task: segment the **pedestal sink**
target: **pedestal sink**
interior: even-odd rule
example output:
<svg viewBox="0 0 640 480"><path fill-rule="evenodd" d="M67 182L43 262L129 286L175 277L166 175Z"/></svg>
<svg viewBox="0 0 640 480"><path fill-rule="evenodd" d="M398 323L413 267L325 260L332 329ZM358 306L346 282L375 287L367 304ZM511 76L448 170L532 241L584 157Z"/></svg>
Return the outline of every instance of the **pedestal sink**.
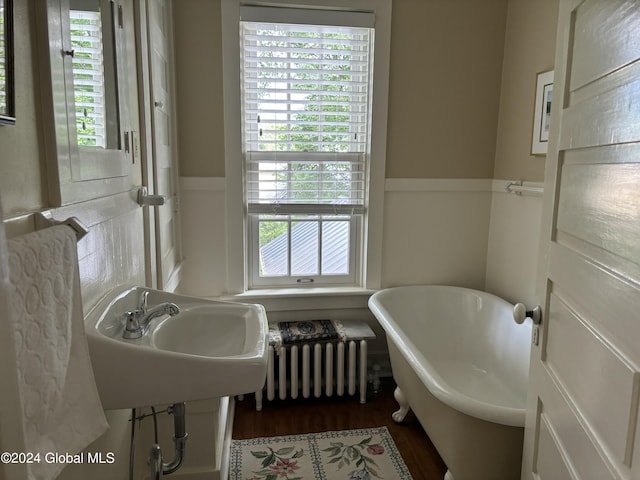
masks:
<svg viewBox="0 0 640 480"><path fill-rule="evenodd" d="M165 404L249 393L262 388L266 375L268 332L266 313L262 305L256 305L206 300L138 287L131 287L110 292L87 316L85 324L91 360L98 389L104 409L127 408ZM175 303L181 311L175 316L164 315L153 319L146 334L136 339L123 339L124 312L136 310L142 291L149 291L147 300L150 307L165 302Z"/></svg>

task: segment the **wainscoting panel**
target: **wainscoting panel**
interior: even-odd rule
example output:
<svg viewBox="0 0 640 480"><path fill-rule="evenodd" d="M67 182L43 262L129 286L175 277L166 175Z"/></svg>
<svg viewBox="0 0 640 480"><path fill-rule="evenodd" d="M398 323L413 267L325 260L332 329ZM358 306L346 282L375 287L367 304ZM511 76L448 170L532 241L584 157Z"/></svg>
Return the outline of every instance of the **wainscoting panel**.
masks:
<svg viewBox="0 0 640 480"><path fill-rule="evenodd" d="M455 285L483 289L485 284L485 271L491 207L491 179L387 179L385 193L382 275L383 286L390 286L425 283Z"/></svg>
<svg viewBox="0 0 640 480"><path fill-rule="evenodd" d="M542 202L542 196L509 194L504 188L509 182L505 180L494 180L493 189L486 269L486 290L504 298L512 303L521 302L532 305L536 305L535 286L537 272Z"/></svg>
<svg viewBox="0 0 640 480"><path fill-rule="evenodd" d="M220 177L181 177L181 204L182 236L184 261L182 281L178 289L183 293L189 295L208 297L216 297L226 293L226 250L225 205L225 179Z"/></svg>
<svg viewBox="0 0 640 480"><path fill-rule="evenodd" d="M385 183L384 222L382 257L382 286L428 283L450 284L485 289L512 301L533 301L537 263L542 196L508 194L505 189L508 180L474 179L387 179ZM225 179L218 177L197 178L184 176L181 180L182 227L185 259L183 280L179 290L185 294L210 297L225 295L226 285Z"/></svg>

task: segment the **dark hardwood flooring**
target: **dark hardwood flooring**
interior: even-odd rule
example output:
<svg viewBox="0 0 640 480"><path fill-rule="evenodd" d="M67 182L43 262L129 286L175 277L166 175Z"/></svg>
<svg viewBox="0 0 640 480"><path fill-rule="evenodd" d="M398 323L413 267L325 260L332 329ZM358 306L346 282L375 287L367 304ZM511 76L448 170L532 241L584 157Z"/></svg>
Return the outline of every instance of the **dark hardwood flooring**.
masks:
<svg viewBox="0 0 640 480"><path fill-rule="evenodd" d="M414 480L442 480L446 471L445 465L412 412L409 413L402 424L395 423L390 415L398 408L393 396L394 385L392 381L384 379L381 393L369 396L365 405L361 405L356 397L285 400L263 401L263 411L257 413L253 395L246 395L244 401L236 401L233 434L233 439L242 439L352 429L387 426L396 445Z"/></svg>

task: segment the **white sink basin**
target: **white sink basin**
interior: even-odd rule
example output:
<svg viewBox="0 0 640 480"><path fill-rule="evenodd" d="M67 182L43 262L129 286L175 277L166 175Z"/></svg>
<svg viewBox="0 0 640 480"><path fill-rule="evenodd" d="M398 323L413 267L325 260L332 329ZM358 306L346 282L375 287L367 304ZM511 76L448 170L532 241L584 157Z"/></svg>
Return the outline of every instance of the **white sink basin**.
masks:
<svg viewBox="0 0 640 480"><path fill-rule="evenodd" d="M209 357L233 357L250 354L256 343L261 332L258 328L251 328L255 310L234 304L216 304L215 306L201 305L182 310L180 314L162 321L152 332L151 341L152 345L159 349L188 354ZM211 318L212 314L217 318L214 322Z"/></svg>
<svg viewBox="0 0 640 480"><path fill-rule="evenodd" d="M93 370L104 409L127 408L174 403L248 393L263 388L266 372L266 348L268 344L268 325L264 308L259 305L212 301L136 287L114 291L103 299L87 316L85 324ZM148 308L168 301L177 304L181 312L172 317L165 315L152 319L147 334L137 339L123 339L124 312L136 310L142 291L148 291Z"/></svg>

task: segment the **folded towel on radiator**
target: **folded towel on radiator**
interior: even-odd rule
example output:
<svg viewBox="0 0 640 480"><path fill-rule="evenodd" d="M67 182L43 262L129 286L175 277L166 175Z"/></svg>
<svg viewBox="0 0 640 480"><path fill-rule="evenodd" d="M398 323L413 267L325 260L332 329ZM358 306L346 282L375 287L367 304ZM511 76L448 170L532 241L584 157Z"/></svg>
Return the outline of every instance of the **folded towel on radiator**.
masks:
<svg viewBox="0 0 640 480"><path fill-rule="evenodd" d="M281 342L285 344L307 343L312 342L338 340L346 340L343 328L340 322L331 320L309 320L307 321L283 322L278 322L277 334L274 336L277 341L272 342L278 344Z"/></svg>
<svg viewBox="0 0 640 480"><path fill-rule="evenodd" d="M310 321L282 322L278 324L284 344L289 344L310 342L317 341L328 341L338 339L338 333L330 320L314 320Z"/></svg>

